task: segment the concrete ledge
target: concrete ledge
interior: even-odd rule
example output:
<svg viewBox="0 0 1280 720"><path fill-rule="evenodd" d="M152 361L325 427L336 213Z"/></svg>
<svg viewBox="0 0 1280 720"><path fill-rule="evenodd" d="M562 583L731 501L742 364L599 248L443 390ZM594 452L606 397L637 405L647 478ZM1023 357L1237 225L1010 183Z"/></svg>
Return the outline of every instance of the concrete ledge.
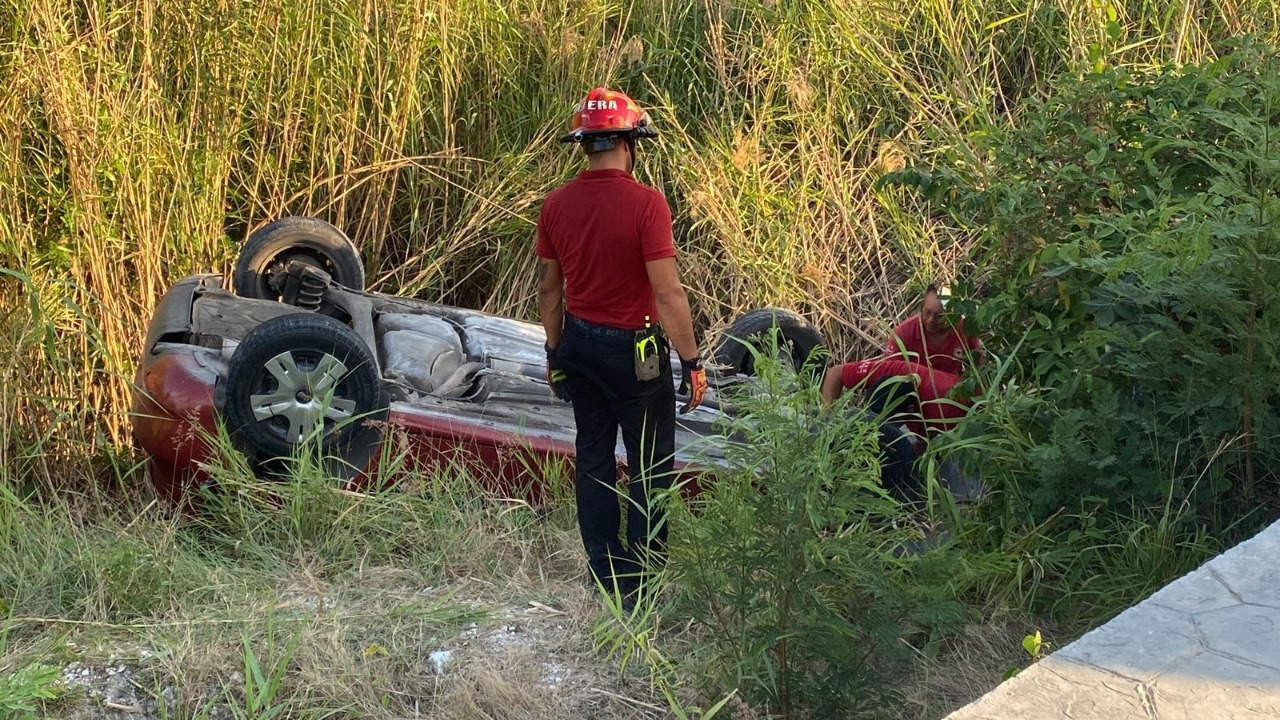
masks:
<svg viewBox="0 0 1280 720"><path fill-rule="evenodd" d="M1280 718L1280 523L1274 524L1255 537L1213 559L1195 571L1169 584L1141 603L1033 665L973 703L947 716L948 720L1062 719L1079 720L1232 720Z"/></svg>

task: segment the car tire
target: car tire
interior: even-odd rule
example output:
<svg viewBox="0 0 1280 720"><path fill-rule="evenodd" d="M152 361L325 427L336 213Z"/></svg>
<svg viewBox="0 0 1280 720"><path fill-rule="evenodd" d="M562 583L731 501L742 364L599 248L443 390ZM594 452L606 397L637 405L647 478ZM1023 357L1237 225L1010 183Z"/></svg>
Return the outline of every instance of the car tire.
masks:
<svg viewBox="0 0 1280 720"><path fill-rule="evenodd" d="M275 220L251 233L238 255L234 270L232 288L237 295L248 298L279 300L281 295L270 286L274 275L283 271L292 260L301 261L328 273L334 282L347 288L361 291L365 290L365 275L363 263L355 246L343 232L329 223L317 218L292 216Z"/></svg>
<svg viewBox="0 0 1280 720"><path fill-rule="evenodd" d="M302 445L319 435L320 456L330 474L350 479L366 467L379 449L389 404L374 357L365 342L350 327L330 317L312 313L295 313L267 320L246 335L229 360L222 411L235 446L248 457L256 471L270 476L283 466L282 458L294 457Z"/></svg>
<svg viewBox="0 0 1280 720"><path fill-rule="evenodd" d="M790 361L794 369L799 370L803 368L817 349L825 346L825 341L820 332L804 319L793 313L780 309L766 308L751 311L738 318L725 330L716 346L713 358L717 365L730 367L734 372L750 376L755 375L755 356L767 349L770 330L776 326L781 334L779 350L786 353L785 359Z"/></svg>

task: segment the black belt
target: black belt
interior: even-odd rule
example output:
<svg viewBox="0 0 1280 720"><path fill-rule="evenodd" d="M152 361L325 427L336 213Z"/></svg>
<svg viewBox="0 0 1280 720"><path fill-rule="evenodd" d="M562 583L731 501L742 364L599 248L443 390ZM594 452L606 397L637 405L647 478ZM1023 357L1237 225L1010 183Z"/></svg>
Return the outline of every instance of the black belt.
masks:
<svg viewBox="0 0 1280 720"><path fill-rule="evenodd" d="M635 341L637 330L629 330L590 322L565 312L565 324L574 326L597 336Z"/></svg>

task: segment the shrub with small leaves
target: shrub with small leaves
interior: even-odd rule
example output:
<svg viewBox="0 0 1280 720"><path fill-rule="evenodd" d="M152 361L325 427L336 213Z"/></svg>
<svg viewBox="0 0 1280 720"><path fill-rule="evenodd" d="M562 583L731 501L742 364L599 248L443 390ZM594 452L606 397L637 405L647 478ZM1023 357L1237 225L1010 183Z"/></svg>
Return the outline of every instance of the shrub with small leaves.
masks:
<svg viewBox="0 0 1280 720"><path fill-rule="evenodd" d="M960 616L960 609L942 588L947 580L937 573L939 550L919 557L903 551L913 534L910 521L880 485L878 426L848 405L821 412L816 388L796 390L793 377L780 374L765 352L757 366L765 392L742 399L743 412L727 424L724 450L728 463L675 520L670 565L679 589L679 606L693 618L698 633L707 637L699 662L719 685L713 692L739 691L738 708L767 709L784 717L877 717L894 704L892 673L908 644Z"/></svg>

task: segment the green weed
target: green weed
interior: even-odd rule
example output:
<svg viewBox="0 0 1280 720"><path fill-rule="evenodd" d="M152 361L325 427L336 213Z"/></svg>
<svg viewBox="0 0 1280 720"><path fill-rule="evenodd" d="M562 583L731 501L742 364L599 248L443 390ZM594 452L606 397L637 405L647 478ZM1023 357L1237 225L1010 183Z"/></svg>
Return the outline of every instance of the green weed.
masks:
<svg viewBox="0 0 1280 720"><path fill-rule="evenodd" d="M0 675L0 714L16 720L28 720L38 717L39 708L37 702L57 699L60 695L61 676L59 668L34 662L6 675Z"/></svg>
<svg viewBox="0 0 1280 720"><path fill-rule="evenodd" d="M289 712L289 705L281 702L283 696L281 691L299 642L299 635L291 632L282 648L277 646L274 625L268 623L263 651L267 666L263 666L248 637L243 638L244 658L242 687L234 688L242 702L229 705L233 715L238 720L272 720Z"/></svg>

